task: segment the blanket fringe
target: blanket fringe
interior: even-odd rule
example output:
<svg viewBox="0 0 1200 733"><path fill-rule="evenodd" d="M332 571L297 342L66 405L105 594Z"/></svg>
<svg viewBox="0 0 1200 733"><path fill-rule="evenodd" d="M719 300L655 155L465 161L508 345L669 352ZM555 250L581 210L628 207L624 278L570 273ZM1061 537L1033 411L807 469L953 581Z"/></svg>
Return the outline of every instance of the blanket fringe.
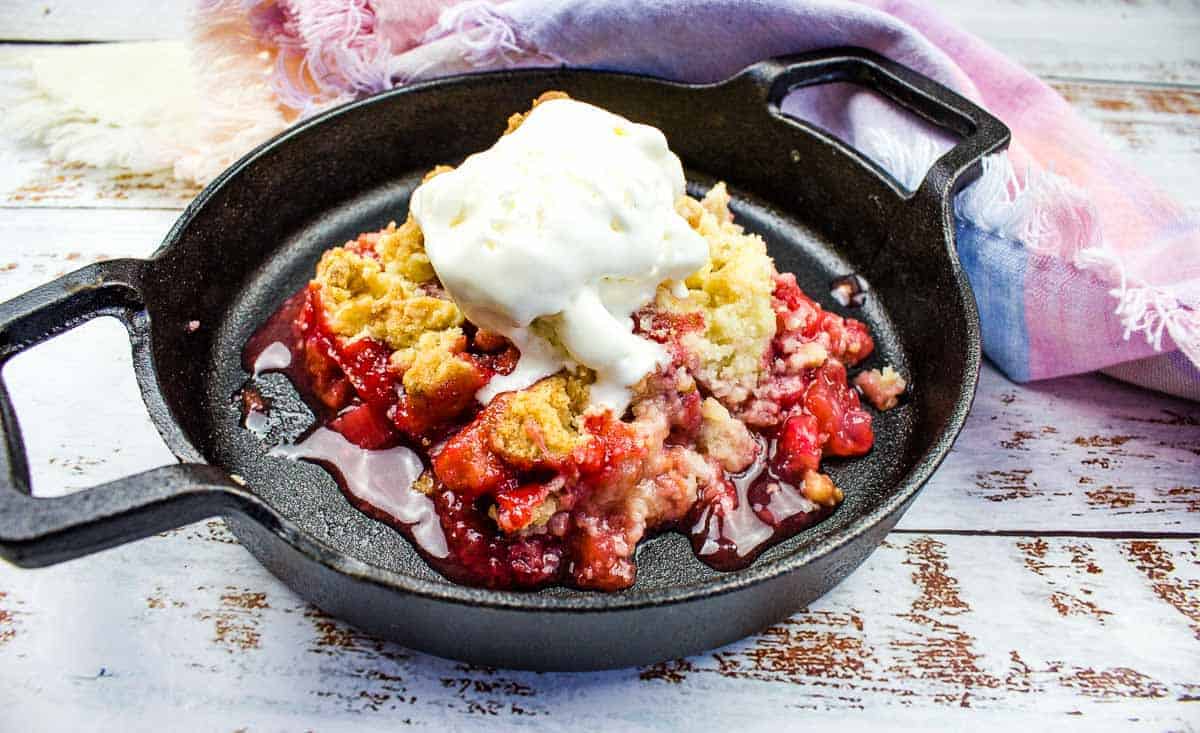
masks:
<svg viewBox="0 0 1200 733"><path fill-rule="evenodd" d="M193 10L189 47L194 68L204 70L194 91L202 100L196 133L180 143L187 145L173 165L176 178L205 184L247 152L287 127L291 120L277 104L270 78L273 59L271 53L255 39L241 0L205 0Z"/></svg>
<svg viewBox="0 0 1200 733"><path fill-rule="evenodd" d="M955 203L956 216L981 230L998 237L1022 243L1031 253L1062 257L1081 271L1093 271L1117 285L1108 292L1116 301L1114 312L1124 329L1124 339L1141 334L1156 351L1162 351L1164 334L1195 364L1200 365L1200 296L1191 301L1169 289L1132 282L1122 258L1105 246L1096 211L1083 190L1068 179L1051 171L1027 171L1023 185L1006 153L998 153L984 158L981 178L958 194ZM943 151L932 138L903 139L877 128L863 137L862 148L911 191L917 187L931 164Z"/></svg>
<svg viewBox="0 0 1200 733"><path fill-rule="evenodd" d="M453 36L460 46L462 58L476 68L510 68L531 58L549 61L556 64L565 65L566 61L560 57L540 51L532 46L519 32L514 19L501 7L488 0L470 0L445 9L440 15L437 23L426 32L422 42L426 44Z"/></svg>
<svg viewBox="0 0 1200 733"><path fill-rule="evenodd" d="M1123 336L1127 341L1135 334L1142 335L1156 351L1161 351L1164 333L1168 335L1193 364L1200 366L1200 297L1195 297L1190 301L1165 288L1153 286L1131 286L1122 259L1102 245L1078 251L1072 263L1079 269L1100 271L1117 280L1118 286L1108 292L1118 301L1114 310L1125 329Z"/></svg>
<svg viewBox="0 0 1200 733"><path fill-rule="evenodd" d="M457 37L461 45L464 59L476 66L510 66L516 58L525 54L525 49L520 45L513 21L509 15L486 0L473 0L446 9L440 15L437 23L426 32L422 43L429 43L452 35Z"/></svg>
<svg viewBox="0 0 1200 733"><path fill-rule="evenodd" d="M49 160L145 172L170 170L175 156L170 143L190 121L183 107L187 100L172 94L169 88L151 105L142 98L114 109L112 99L93 95L86 87L76 87L65 94L42 82L42 76L56 80L80 64L90 64L89 73L94 77L101 67L114 78L127 77L140 66L153 60L162 74L173 79L187 71L186 57L179 44L168 42L145 42L127 45L128 51L120 55L100 46L55 47L36 54L6 54L0 64L12 70L18 93L1 126L15 138L46 146ZM138 90L143 94L155 94L154 90ZM87 84L98 82L91 77Z"/></svg>

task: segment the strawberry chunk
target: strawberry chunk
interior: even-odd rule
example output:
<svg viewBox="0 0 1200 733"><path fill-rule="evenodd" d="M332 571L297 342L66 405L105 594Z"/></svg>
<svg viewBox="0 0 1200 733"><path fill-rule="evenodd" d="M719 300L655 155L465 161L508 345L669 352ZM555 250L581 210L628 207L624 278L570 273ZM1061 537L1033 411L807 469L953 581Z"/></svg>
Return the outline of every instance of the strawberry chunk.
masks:
<svg viewBox="0 0 1200 733"><path fill-rule="evenodd" d="M823 447L826 453L839 456L855 456L865 454L873 446L873 435L870 415L862 408L857 393L847 385L845 367L835 359L829 359L817 370L813 381L806 392L804 403L805 409L817 419L820 432L828 436Z"/></svg>
<svg viewBox="0 0 1200 733"><path fill-rule="evenodd" d="M368 403L362 403L345 411L329 423L329 428L342 434L347 440L364 449L373 450L388 447L396 442L398 435L385 415Z"/></svg>
<svg viewBox="0 0 1200 733"><path fill-rule="evenodd" d="M395 377L387 370L390 351L386 345L369 338L362 338L351 341L336 340L335 354L342 369L360 397L365 401L379 407L386 408L396 401Z"/></svg>
<svg viewBox="0 0 1200 733"><path fill-rule="evenodd" d="M801 483L806 472L816 470L820 462L822 441L820 434L820 428L817 418L812 415L800 412L788 417L781 428L771 460L772 468L776 475L785 480L794 483Z"/></svg>
<svg viewBox="0 0 1200 733"><path fill-rule="evenodd" d="M496 504L496 522L505 533L515 532L528 526L534 518L535 509L543 503L549 494L549 489L545 484L533 483L499 491L495 494Z"/></svg>
<svg viewBox="0 0 1200 733"><path fill-rule="evenodd" d="M452 437L432 458L433 469L437 478L450 489L472 499L487 494L492 494L508 484L516 484L511 471L491 449L488 443L488 423L485 411L472 423Z"/></svg>

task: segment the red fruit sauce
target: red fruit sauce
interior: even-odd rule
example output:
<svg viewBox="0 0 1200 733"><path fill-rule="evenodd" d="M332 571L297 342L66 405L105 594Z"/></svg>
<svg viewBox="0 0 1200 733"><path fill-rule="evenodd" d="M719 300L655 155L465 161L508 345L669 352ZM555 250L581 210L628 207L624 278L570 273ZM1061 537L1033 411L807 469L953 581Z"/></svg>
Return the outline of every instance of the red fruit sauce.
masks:
<svg viewBox="0 0 1200 733"><path fill-rule="evenodd" d="M507 374L516 363L516 349L496 344L496 336L467 327L467 349L457 356L471 364L470 377L448 386L436 399L412 400L388 367L389 348L371 339L348 340L334 334L326 324L317 289L309 286L292 297L246 342L242 367L254 376L271 371L284 372L317 416L317 426L295 445L275 447L273 454L316 461L330 469L353 506L399 530L440 574L459 583L501 589L530 589L558 584L616 591L633 583L632 558L618 555L625 518L617 514L589 513L587 495L599 487L615 485L646 456L630 425L607 414L587 416L584 429L593 437L566 459L516 466L505 463L488 445L489 422L504 394L482 409L473 394L496 374ZM649 529L686 532L699 559L720 571L745 567L765 549L824 518L833 510L810 502L801 491L806 471L817 471L822 455L860 456L872 446L871 419L846 381L844 362L854 364L869 354L874 345L862 324L824 311L798 289L793 277L779 277L774 301L782 330L766 359L775 364L786 356L784 337L825 343L833 359L816 368L781 376L775 423L754 433L760 450L752 466L703 489L689 512L679 521ZM641 318L639 331L666 344L677 362L684 363L679 333L704 328L700 315L679 317L650 313ZM680 397L680 413L666 445L688 445L699 425L700 393ZM240 396L245 426L261 435L269 404L250 379ZM505 533L525 526L551 491L560 492L558 509L544 533ZM428 496L410 487L426 468L437 478Z"/></svg>

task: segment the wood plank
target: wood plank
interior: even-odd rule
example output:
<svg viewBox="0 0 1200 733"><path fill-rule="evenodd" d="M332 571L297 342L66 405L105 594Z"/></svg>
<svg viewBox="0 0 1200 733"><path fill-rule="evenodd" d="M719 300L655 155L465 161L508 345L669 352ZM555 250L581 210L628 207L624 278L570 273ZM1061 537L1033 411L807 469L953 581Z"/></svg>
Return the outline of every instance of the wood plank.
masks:
<svg viewBox="0 0 1200 733"><path fill-rule="evenodd" d="M1195 40L1200 36L1200 2L1193 0L937 0L933 4L948 18L1038 75L1138 82L1171 82L1193 84L1200 82L1200 58Z"/></svg>
<svg viewBox="0 0 1200 733"><path fill-rule="evenodd" d="M100 318L16 357L4 366L4 376L13 397L30 458L35 494L58 495L174 461L148 417L133 375L128 338L122 325L114 319ZM6 243L4 254L0 254L0 300L5 300L50 279L99 259L146 255L155 249L178 215L173 211L78 210L40 210L7 210L0 214L0 240Z"/></svg>
<svg viewBox="0 0 1200 733"><path fill-rule="evenodd" d="M1083 375L1018 386L986 364L969 420L951 453L898 526L910 530L963 529L986 531L1179 532L1200 534L1200 405L1159 395L1094 375Z"/></svg>
<svg viewBox="0 0 1200 733"><path fill-rule="evenodd" d="M1097 126L1105 139L1133 166L1175 197L1191 213L1200 215L1200 87L1164 86L1051 79L1050 84L1085 118Z"/></svg>
<svg viewBox="0 0 1200 733"><path fill-rule="evenodd" d="M423 655L364 635L305 604L257 565L215 520L54 568L27 572L0 565L0 649L10 683L0 687L0 702L7 720L53 731L85 718L97 729L161 729L185 709L191 726L207 729L261 728L339 730L385 715L391 721L453 729L485 723L539 731L604 727L643 730L698 725L757 730L796 720L837 722L840 727L920 728L936 717L940 726L995 730L1023 723L1065 729L1177 729L1194 720L1200 643L1200 543L1193 541L1058 540L894 535L847 581L803 612L757 636L710 653L640 669L578 675L540 674L472 667Z"/></svg>
<svg viewBox="0 0 1200 733"><path fill-rule="evenodd" d="M955 449L900 525L910 530L1200 532L1200 406L1149 393L1098 376L1079 376L1019 388L986 365L973 411ZM4 371L28 441L36 491L48 493L72 490L170 461L170 457L144 411L129 364L129 348L122 327L103 318L15 358ZM102 257L144 256L156 247L175 219L175 212L108 209L10 209L0 216L0 240L15 245L0 260L0 299L6 299L85 263Z"/></svg>
<svg viewBox="0 0 1200 733"><path fill-rule="evenodd" d="M11 41L108 41L147 40L182 37L185 32L185 19L189 3L151 0L126 0L98 3L87 0L0 0L0 39Z"/></svg>

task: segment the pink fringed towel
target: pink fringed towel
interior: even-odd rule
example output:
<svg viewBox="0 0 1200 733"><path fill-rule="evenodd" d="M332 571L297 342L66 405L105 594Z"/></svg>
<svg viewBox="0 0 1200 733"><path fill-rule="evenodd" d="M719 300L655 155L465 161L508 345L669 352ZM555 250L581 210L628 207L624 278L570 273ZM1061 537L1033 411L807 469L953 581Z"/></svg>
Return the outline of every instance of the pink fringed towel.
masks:
<svg viewBox="0 0 1200 733"><path fill-rule="evenodd" d="M204 180L269 132L330 106L413 81L471 71L561 65L635 72L691 82L717 81L763 58L836 46L862 46L914 68L980 103L1010 126L1015 140L1007 153L987 159L983 178L960 194L956 203L959 253L979 302L986 352L1013 380L1024 381L1102 369L1129 381L1200 400L1200 224L1120 158L1045 84L916 0L514 0L502 3L456 0L206 0L196 12L194 47L205 122L174 157L177 176ZM911 188L949 143L865 93L838 85L792 93L783 110L821 126L862 150Z"/></svg>

